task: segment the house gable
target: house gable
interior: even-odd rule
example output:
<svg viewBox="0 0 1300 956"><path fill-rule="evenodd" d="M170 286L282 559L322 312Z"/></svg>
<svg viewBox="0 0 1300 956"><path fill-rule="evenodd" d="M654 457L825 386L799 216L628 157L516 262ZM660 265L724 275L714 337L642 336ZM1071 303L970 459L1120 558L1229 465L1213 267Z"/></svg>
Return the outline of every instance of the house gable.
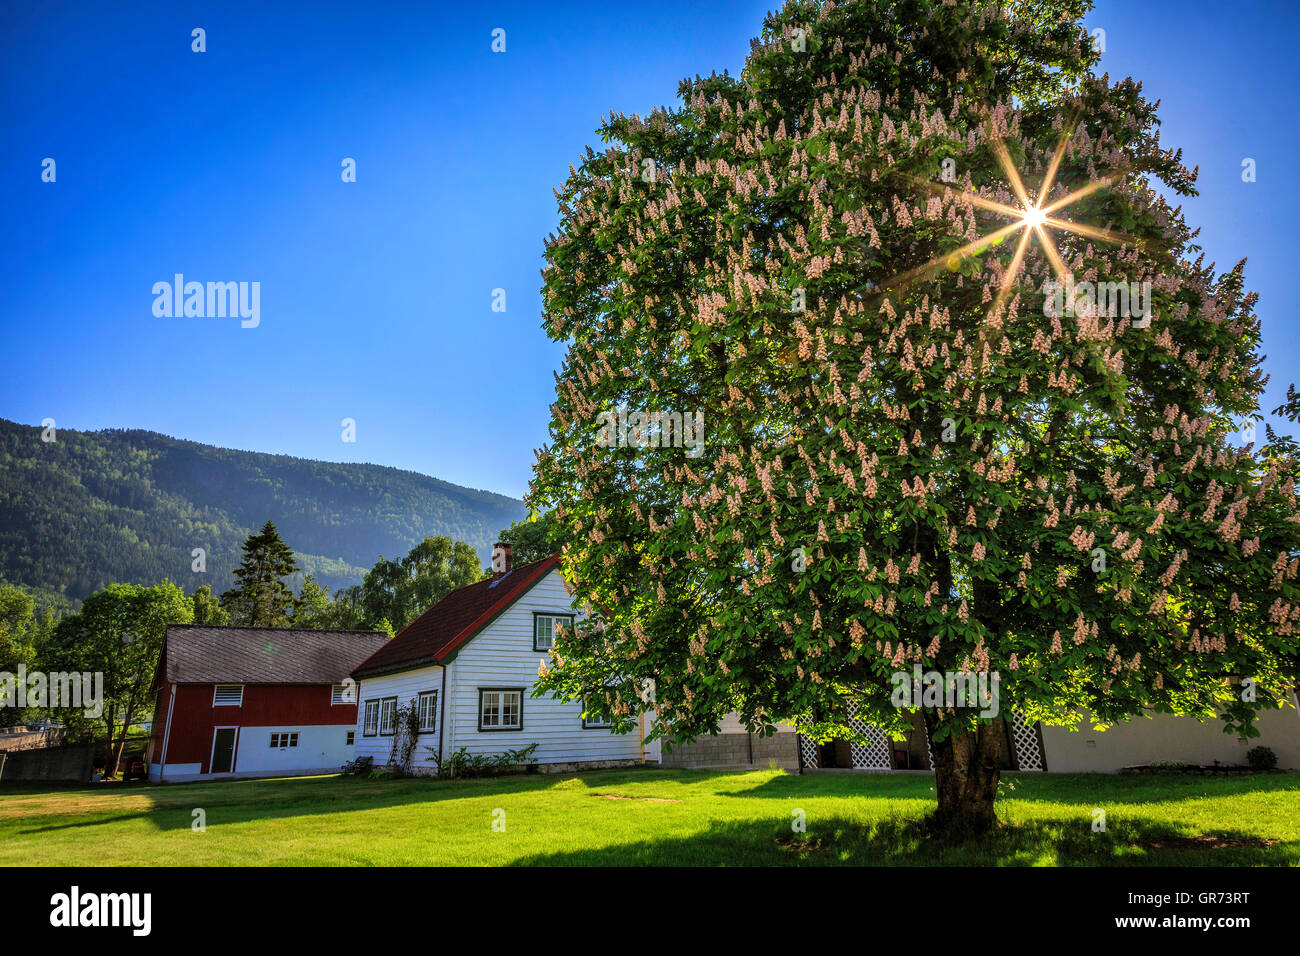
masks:
<svg viewBox="0 0 1300 956"><path fill-rule="evenodd" d="M461 648L525 595L552 571L558 569L558 556L551 556L453 591L424 612L396 636L353 670L353 677L360 679L436 664L446 665L458 655Z"/></svg>

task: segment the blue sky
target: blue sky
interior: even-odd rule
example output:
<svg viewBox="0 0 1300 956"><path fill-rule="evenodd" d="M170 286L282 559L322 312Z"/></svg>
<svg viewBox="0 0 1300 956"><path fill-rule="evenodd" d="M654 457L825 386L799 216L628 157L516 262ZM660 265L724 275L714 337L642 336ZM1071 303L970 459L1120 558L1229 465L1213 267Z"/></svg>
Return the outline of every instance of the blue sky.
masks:
<svg viewBox="0 0 1300 956"><path fill-rule="evenodd" d="M736 73L771 1L554 3L439 4L91 3L5 4L0 11L0 287L3 291L0 416L33 425L48 417L67 428L133 427L229 447L410 468L468 486L522 496L546 428L561 349L541 331L539 294L543 239L557 224L553 194L609 109L637 113L674 100L680 78L726 68ZM1260 293L1271 409L1300 372L1295 296L1298 126L1292 59L1300 44L1300 7L1290 2L1104 1L1086 21L1107 31L1103 70L1143 80L1148 97L1162 99L1163 141L1200 169L1200 196L1185 203L1187 217L1221 270L1248 256L1247 284ZM242 330L238 319L155 318L151 287L179 272L189 280L261 282L261 325ZM206 29L207 53L190 52L193 27ZM491 53L491 30L506 29L506 54ZM357 160L357 183L339 179L344 157ZM1240 181L1245 156L1257 160L1257 182ZM43 158L57 160L57 182L41 182ZM356 420L356 443L341 441L343 418ZM494 288L506 289L506 312L491 311Z"/></svg>

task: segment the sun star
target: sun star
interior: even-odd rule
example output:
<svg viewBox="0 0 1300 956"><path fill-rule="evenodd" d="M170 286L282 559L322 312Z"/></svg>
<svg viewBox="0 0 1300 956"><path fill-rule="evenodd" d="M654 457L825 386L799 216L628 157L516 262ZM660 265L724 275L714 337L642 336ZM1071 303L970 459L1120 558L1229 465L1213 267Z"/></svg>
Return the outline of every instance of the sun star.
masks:
<svg viewBox="0 0 1300 956"><path fill-rule="evenodd" d="M1024 209L1022 213L1022 218L1026 226L1033 228L1041 227L1046 220L1047 216L1042 210L1036 207Z"/></svg>
<svg viewBox="0 0 1300 956"><path fill-rule="evenodd" d="M1087 184L1054 201L1047 200L1073 134L1075 123L1070 123L1058 143L1044 176L1036 201L1031 199L1003 141L995 137L990 142L1020 208L990 199L971 190L963 190L909 176L915 184L927 190L956 194L967 203L1009 218L1012 222L979 237L922 265L894 277L880 285L897 288L923 278L930 278L946 269L955 272L963 259L980 254L1017 231L1021 232L1012 260L1002 274L1000 288L991 311L1000 310L1009 295L1014 281L1022 269L1031 236L1037 236L1040 246L1059 282L1065 284L1067 270L1048 229L1067 231L1086 238L1116 244L1143 245L1141 241L1117 232L1059 218L1053 214L1122 179L1126 171L1118 170L1108 176Z"/></svg>

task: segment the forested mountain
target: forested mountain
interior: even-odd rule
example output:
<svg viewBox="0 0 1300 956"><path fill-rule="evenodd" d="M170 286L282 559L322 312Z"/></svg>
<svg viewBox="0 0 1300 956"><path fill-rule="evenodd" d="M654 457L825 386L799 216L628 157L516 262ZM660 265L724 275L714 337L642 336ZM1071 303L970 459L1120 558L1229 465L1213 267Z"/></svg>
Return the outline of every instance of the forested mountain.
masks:
<svg viewBox="0 0 1300 956"><path fill-rule="evenodd" d="M111 582L153 584L167 576L188 591L206 582L217 594L230 587L245 536L273 519L303 569L331 588L357 583L380 556L399 557L429 534L467 541L486 558L498 532L526 514L518 499L462 487L417 473L377 465L326 462L219 448L139 430L77 431L59 428L54 442L42 442L42 429L0 419L0 580L76 600ZM193 548L206 550L206 573L192 572Z"/></svg>

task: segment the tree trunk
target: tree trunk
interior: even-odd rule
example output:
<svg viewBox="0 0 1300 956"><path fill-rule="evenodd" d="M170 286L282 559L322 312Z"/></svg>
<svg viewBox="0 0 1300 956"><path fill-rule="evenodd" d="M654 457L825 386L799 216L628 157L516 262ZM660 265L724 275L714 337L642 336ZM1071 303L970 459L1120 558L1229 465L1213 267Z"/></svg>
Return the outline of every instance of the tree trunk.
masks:
<svg viewBox="0 0 1300 956"><path fill-rule="evenodd" d="M134 693L129 700L125 713L121 731L115 743L109 756L109 762L110 766L106 775L116 777L118 772L126 737L134 717L135 698Z"/></svg>
<svg viewBox="0 0 1300 956"><path fill-rule="evenodd" d="M939 724L933 712L924 712L925 722L931 737L931 747L935 767L937 810L932 819L935 829L962 838L979 835L997 826L994 805L1000 776L999 759L1001 746L1002 720L981 720L975 731L955 731L940 741L933 740Z"/></svg>

